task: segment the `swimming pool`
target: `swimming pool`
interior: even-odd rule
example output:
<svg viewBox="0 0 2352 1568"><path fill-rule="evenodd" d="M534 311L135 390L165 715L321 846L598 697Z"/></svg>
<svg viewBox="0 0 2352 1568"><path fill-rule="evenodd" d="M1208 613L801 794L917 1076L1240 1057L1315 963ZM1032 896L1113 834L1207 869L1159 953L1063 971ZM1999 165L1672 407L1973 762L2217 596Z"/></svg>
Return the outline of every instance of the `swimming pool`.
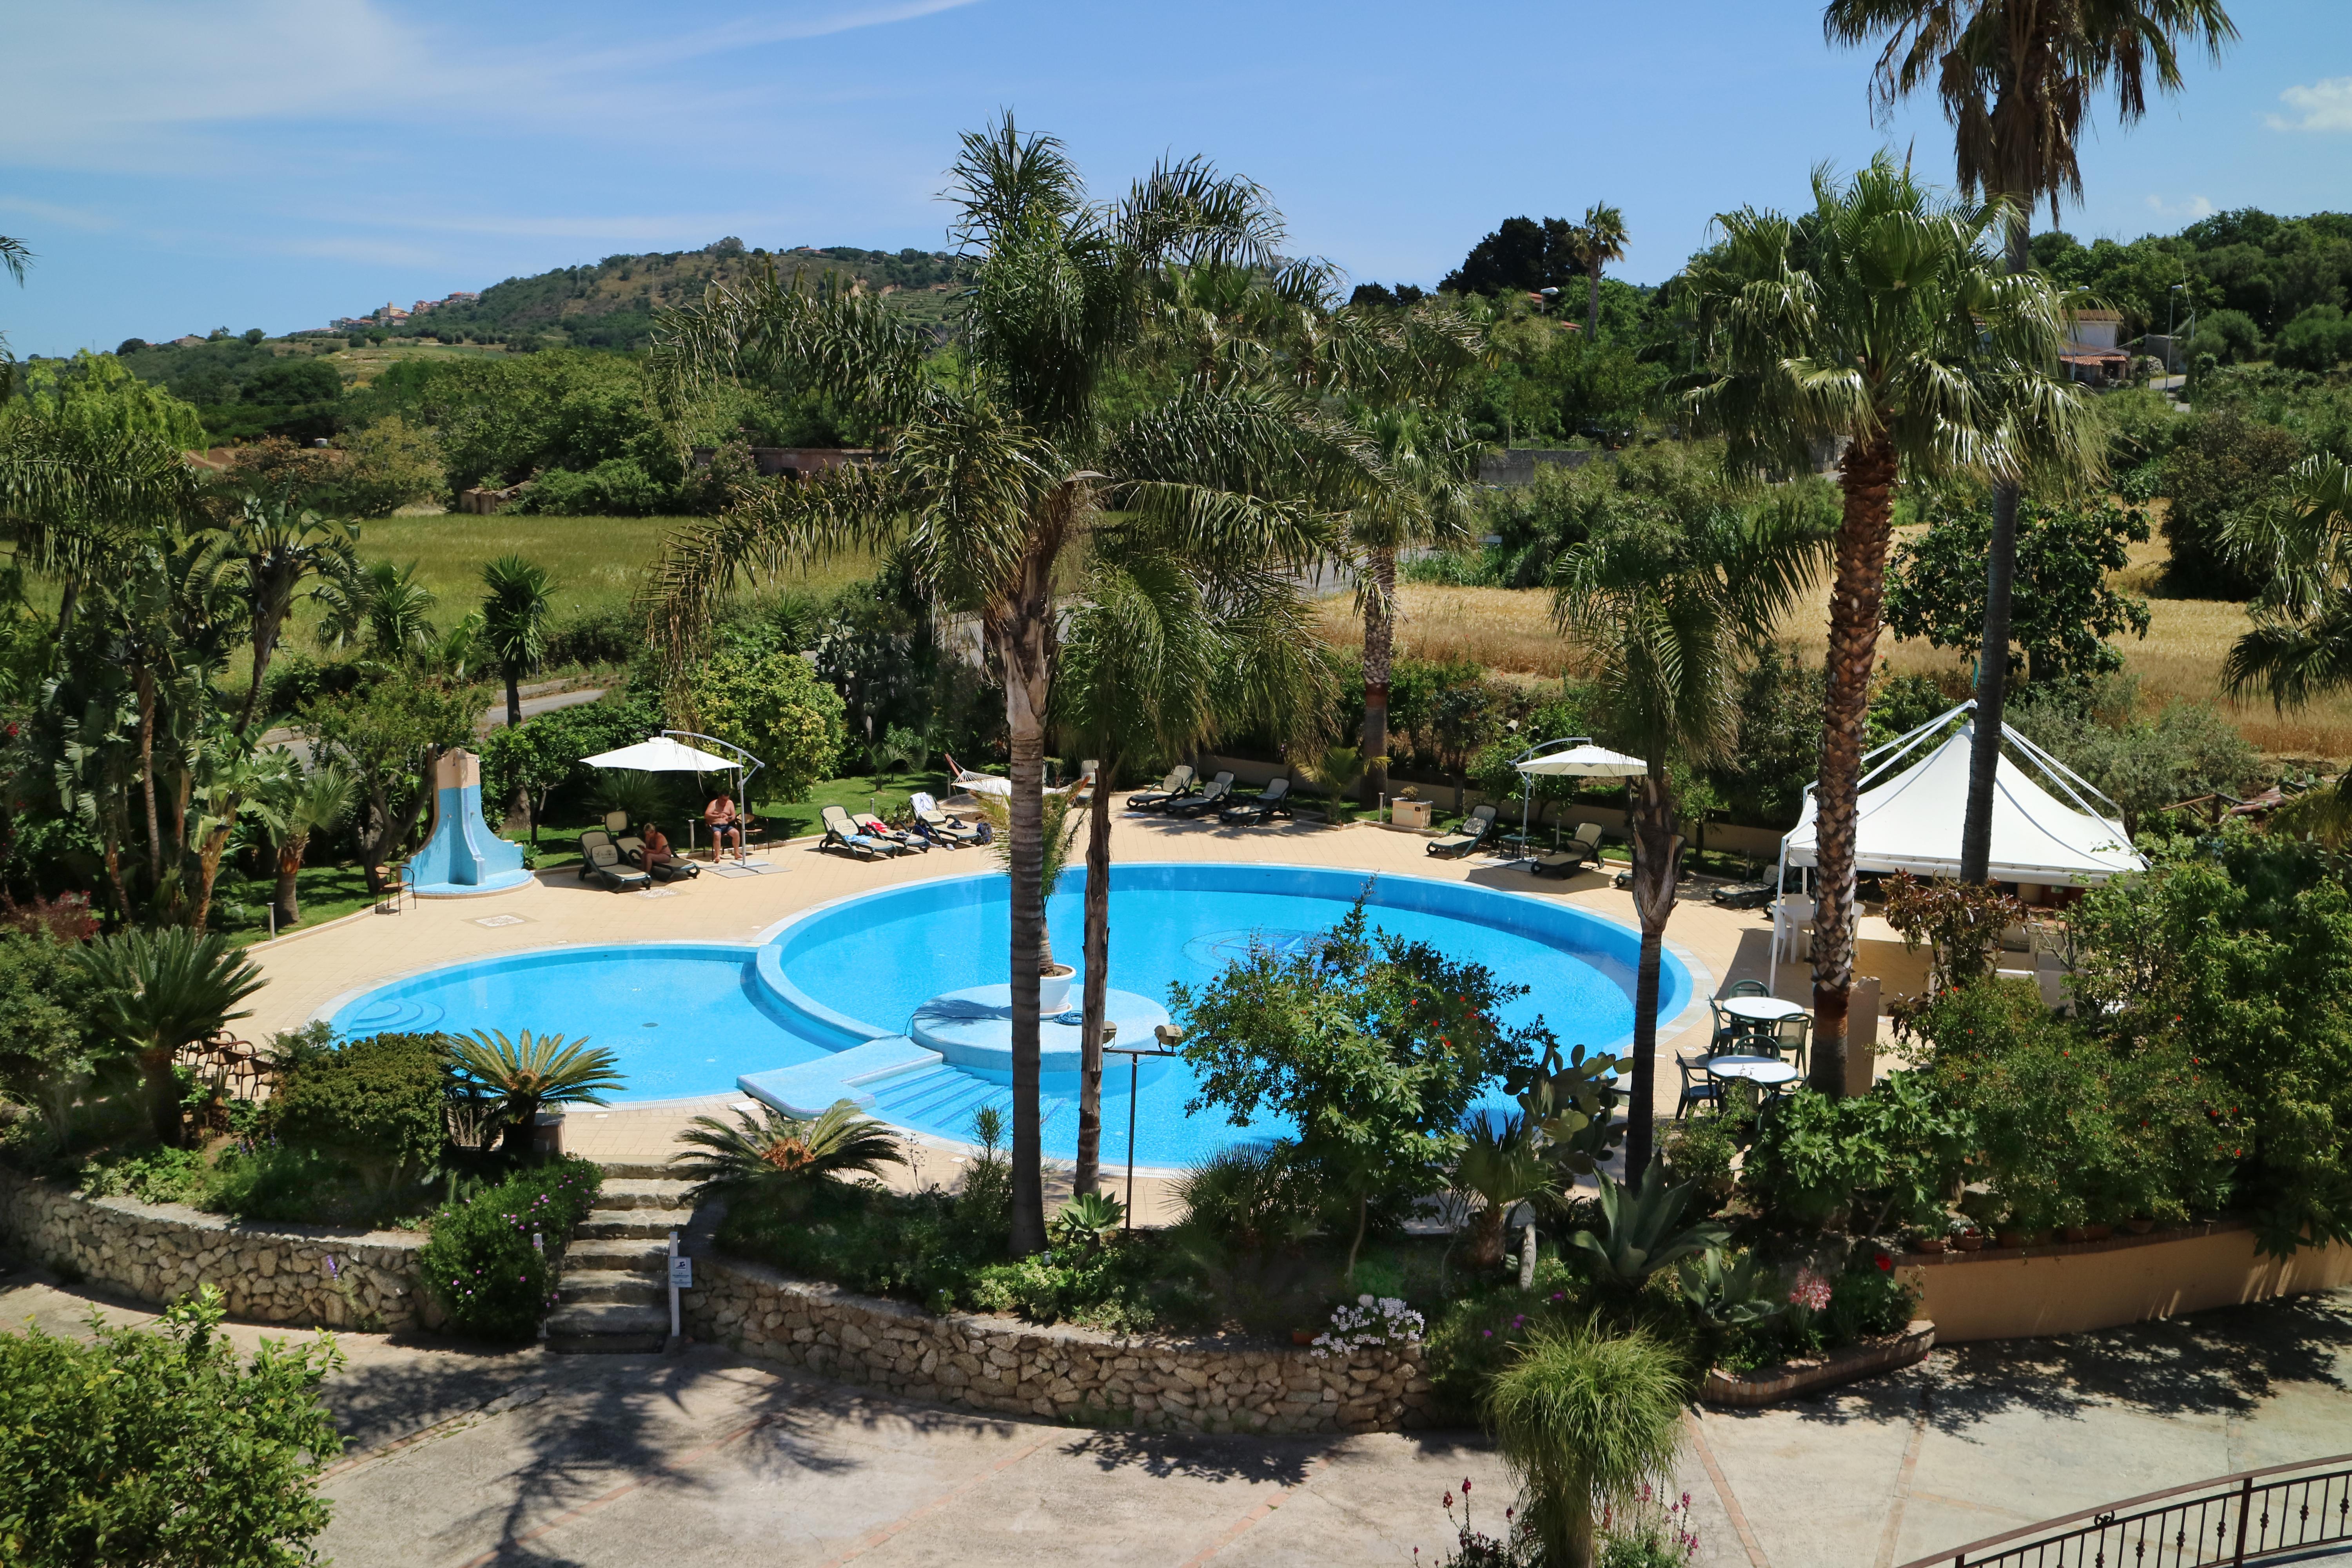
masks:
<svg viewBox="0 0 2352 1568"><path fill-rule="evenodd" d="M584 1036L617 1052L627 1084L618 1104L739 1092L739 1079L777 1073L825 1083L837 1052L879 1061L880 1074L851 1083L872 1114L921 1131L963 1140L981 1104L1010 1105L1005 1074L969 1059L943 1060L904 1037L926 1005L949 993L1003 983L1009 963L1008 884L1000 874L913 882L815 907L782 924L757 945L656 942L552 950L474 961L394 982L336 1006L330 1020L340 1033L483 1028ZM1374 927L1480 963L1531 993L1501 1009L1507 1024L1544 1018L1565 1045L1619 1047L1631 1037L1637 932L1582 910L1458 882L1288 866L1143 863L1112 868L1110 984L1152 1016L1173 983L1202 987L1254 942L1297 942L1331 927L1362 894ZM1184 1115L1196 1081L1182 1061L1145 1062L1135 1103L1139 1163L1185 1164L1233 1142L1276 1136L1286 1128L1275 1119L1235 1129L1219 1114ZM1041 1091L1045 1152L1065 1159L1076 1152L1076 1074L1047 1071ZM1048 907L1049 928L1057 958L1080 962L1084 873L1073 871ZM1126 1160L1129 1074L1124 1058L1111 1058L1104 1086L1104 1160ZM1672 1019L1691 999L1690 973L1671 952L1664 957L1658 1016ZM1121 1032L1128 1042L1149 1044L1147 1027Z"/></svg>

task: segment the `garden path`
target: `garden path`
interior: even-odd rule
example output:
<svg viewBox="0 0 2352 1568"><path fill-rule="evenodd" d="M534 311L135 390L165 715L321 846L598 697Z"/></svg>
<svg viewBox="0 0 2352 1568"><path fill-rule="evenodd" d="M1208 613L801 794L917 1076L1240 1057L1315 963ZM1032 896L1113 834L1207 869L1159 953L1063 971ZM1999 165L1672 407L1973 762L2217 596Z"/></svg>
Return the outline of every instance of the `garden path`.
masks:
<svg viewBox="0 0 2352 1568"><path fill-rule="evenodd" d="M677 1357L550 1357L535 1350L495 1353L349 1333L339 1338L351 1361L327 1391L352 1447L324 1484L336 1512L321 1546L344 1568L561 1563L584 1568L687 1568L754 1561L971 1568L1044 1563L1308 1565L1433 1564L1452 1543L1439 1497L1472 1477L1482 1523L1498 1523L1508 1485L1495 1457L1472 1433L1277 1439L1143 1436L971 1415L862 1393L698 1346ZM1693 1497L1701 1568L1882 1568L2011 1527L2148 1489L2352 1448L2352 1291L2086 1335L1938 1351L1920 1368L1779 1410L1698 1416L1676 1480ZM91 1299L0 1263L0 1323L78 1331ZM227 1331L248 1348L261 1331L241 1325ZM118 1322L144 1315L100 1305Z"/></svg>

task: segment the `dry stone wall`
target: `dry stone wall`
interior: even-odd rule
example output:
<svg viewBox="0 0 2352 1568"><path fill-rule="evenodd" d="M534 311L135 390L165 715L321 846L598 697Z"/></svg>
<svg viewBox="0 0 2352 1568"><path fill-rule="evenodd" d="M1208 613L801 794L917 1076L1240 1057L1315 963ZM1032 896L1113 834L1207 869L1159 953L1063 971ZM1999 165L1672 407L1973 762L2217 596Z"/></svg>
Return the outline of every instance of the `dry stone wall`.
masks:
<svg viewBox="0 0 2352 1568"><path fill-rule="evenodd" d="M302 1326L392 1331L439 1327L443 1314L418 1284L422 1237L394 1232L353 1233L310 1226L265 1226L231 1220L177 1205L151 1205L125 1198L89 1198L0 1167L0 1237L13 1250L105 1289L160 1307L210 1283L220 1289L232 1319Z"/></svg>
<svg viewBox="0 0 2352 1568"><path fill-rule="evenodd" d="M1394 1429L1424 1424L1433 1394L1416 1347L1360 1349L1350 1357L1318 1358L1306 1349L1249 1348L1037 1326L981 1316L933 1316L907 1304L868 1298L739 1260L702 1257L696 1259L696 1288L684 1295L685 1325L693 1336L827 1376L924 1400L1016 1415L1176 1430L1288 1433Z"/></svg>

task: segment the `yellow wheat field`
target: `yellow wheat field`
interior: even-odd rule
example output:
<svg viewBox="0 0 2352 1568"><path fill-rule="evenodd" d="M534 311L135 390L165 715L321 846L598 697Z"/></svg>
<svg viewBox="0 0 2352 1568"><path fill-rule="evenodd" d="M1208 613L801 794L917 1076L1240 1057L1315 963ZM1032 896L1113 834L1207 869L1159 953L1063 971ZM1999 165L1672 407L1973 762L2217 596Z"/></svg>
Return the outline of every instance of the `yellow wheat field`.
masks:
<svg viewBox="0 0 2352 1568"><path fill-rule="evenodd" d="M2251 625L2243 606L2234 603L2149 597L2151 626L2147 639L2120 642L2128 669L2139 677L2142 706L2151 712L2177 700L2212 702L2259 751L2298 760L2341 762L2352 759L2352 696L2336 697L2280 715L2265 701L2240 702L2221 697L2220 669L2231 644ZM1406 584L1401 588L1400 647L1413 657L1433 659L1469 658L1501 672L1553 679L1577 667L1572 649L1552 629L1547 592ZM1806 605L1785 621L1781 636L1813 659L1822 657L1826 645L1828 585L1822 582ZM1969 661L1918 642L1899 642L1883 637L1880 655L1898 672L1960 673ZM1337 647L1361 647L1361 626L1349 596L1324 600L1321 609L1324 635ZM2117 575L2119 584L2145 595L2160 577L2164 556L2160 541L2134 548L2132 564Z"/></svg>

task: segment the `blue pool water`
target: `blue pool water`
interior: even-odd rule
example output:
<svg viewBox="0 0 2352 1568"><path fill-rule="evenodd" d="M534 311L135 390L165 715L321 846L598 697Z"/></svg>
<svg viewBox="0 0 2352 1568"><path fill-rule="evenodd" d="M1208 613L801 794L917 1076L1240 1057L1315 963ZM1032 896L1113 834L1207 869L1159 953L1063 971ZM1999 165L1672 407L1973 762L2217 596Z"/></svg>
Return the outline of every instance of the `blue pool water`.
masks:
<svg viewBox="0 0 2352 1568"><path fill-rule="evenodd" d="M723 944L641 943L509 955L446 968L376 989L337 1009L331 1022L345 1035L393 1029L497 1029L582 1036L617 1051L627 1085L619 1103L736 1092L739 1075L818 1061L827 1053L905 1031L918 1006L942 992L1003 982L1008 965L1007 884L1002 876L971 876L891 888L812 910L772 934L764 966L758 949ZM1580 910L1460 883L1391 877L1371 882L1368 903L1373 927L1482 963L1530 993L1502 1009L1514 1025L1543 1017L1565 1045L1621 1046L1632 1034L1635 932ZM1111 985L1166 1002L1171 982L1202 987L1253 942L1296 943L1335 924L1367 886L1365 874L1271 865L1138 865L1114 867L1111 887ZM1286 1131L1278 1120L1236 1129L1217 1113L1184 1115L1196 1081L1183 1062L1146 1062L1135 1104L1139 1163L1185 1165L1226 1144ZM942 1064L868 1084L874 1115L937 1135L965 1139L979 1105L1010 1106L1002 1075ZM1042 1091L1046 1153L1066 1159L1076 1152L1076 1075L1046 1074ZM1053 943L1063 963L1080 962L1083 874L1074 872L1048 908ZM1113 1057L1104 1083L1105 1162L1127 1159L1129 1070ZM1659 1017L1672 1018L1689 1001L1689 976L1670 952L1664 958Z"/></svg>

